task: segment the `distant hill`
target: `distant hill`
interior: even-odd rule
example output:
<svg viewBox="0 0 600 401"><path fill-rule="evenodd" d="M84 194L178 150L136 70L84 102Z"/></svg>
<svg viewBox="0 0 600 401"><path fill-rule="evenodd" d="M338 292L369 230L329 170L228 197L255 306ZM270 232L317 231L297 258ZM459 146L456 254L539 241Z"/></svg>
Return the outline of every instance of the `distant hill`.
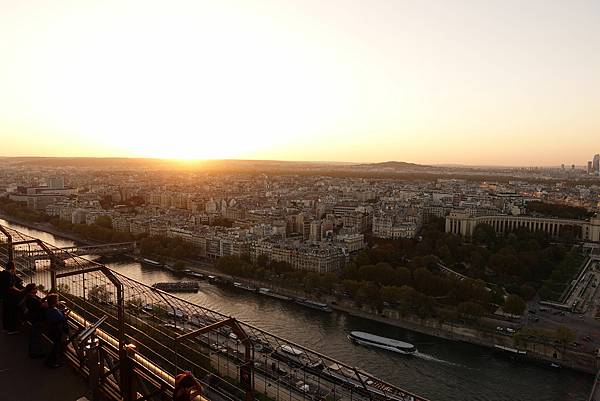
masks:
<svg viewBox="0 0 600 401"><path fill-rule="evenodd" d="M360 164L352 166L353 168L364 169L382 169L391 170L389 169L398 170L427 170L434 169L435 167L424 165L412 163L397 161L385 161L387 162L372 163L364 164Z"/></svg>

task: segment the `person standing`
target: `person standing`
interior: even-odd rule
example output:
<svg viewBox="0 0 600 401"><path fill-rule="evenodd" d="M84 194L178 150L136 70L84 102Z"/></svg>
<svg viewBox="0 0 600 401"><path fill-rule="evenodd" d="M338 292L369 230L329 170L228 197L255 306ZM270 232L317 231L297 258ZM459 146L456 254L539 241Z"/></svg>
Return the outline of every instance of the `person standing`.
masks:
<svg viewBox="0 0 600 401"><path fill-rule="evenodd" d="M187 371L176 376L175 381L175 385L173 395L173 401L190 401L194 400L197 396L201 395L203 390L202 386L189 371Z"/></svg>
<svg viewBox="0 0 600 401"><path fill-rule="evenodd" d="M64 311L59 308L59 301L58 294L49 294L46 299L47 300L48 308L46 312L46 318L48 325L48 335L53 344L50 352L46 360L46 364L50 367L55 368L62 366L62 361L64 349L63 337L68 331L68 327L67 318Z"/></svg>
<svg viewBox="0 0 600 401"><path fill-rule="evenodd" d="M16 274L16 269L13 261L8 261L5 269L0 274L0 296L2 299L2 318L4 331L10 334L18 334L18 307L21 295L21 291L23 288L21 279Z"/></svg>
<svg viewBox="0 0 600 401"><path fill-rule="evenodd" d="M32 283L25 286L24 297L22 304L25 312L25 318L30 322L31 326L29 341L29 356L32 358L40 358L44 356L44 354L41 339L42 325L45 315L45 309L44 304L41 299L37 294L37 285Z"/></svg>

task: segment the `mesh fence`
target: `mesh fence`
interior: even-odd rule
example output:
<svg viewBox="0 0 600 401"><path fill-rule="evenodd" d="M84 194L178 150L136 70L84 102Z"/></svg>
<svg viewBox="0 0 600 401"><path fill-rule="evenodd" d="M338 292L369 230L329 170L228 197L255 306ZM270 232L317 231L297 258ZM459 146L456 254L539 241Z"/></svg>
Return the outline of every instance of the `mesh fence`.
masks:
<svg viewBox="0 0 600 401"><path fill-rule="evenodd" d="M293 400L405 400L420 401L425 399L381 380L370 374L255 327L134 280L102 265L47 244L12 229L0 226L0 258L4 263L8 260L12 247L12 258L24 282L34 282L47 291L54 287L68 305L84 323L93 323L104 316L108 317L101 327L103 333L116 344L133 344L138 362L158 367L169 376L169 380L181 371L191 371L205 385L205 397L211 400L243 400L249 385L253 389L253 396L258 399ZM215 328L201 333L196 332L211 325Z"/></svg>

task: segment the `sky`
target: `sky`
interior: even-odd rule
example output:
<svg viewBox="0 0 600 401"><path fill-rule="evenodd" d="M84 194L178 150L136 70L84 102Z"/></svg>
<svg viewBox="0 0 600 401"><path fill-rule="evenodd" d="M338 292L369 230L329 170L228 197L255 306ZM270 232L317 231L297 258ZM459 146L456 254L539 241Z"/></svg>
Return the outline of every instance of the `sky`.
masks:
<svg viewBox="0 0 600 401"><path fill-rule="evenodd" d="M503 0L366 0L288 1L274 0L164 1L142 0L0 0L0 156L107 156L218 159L224 158L374 162L392 160L431 164L450 163L481 165L583 165L600 151L600 0Z"/></svg>

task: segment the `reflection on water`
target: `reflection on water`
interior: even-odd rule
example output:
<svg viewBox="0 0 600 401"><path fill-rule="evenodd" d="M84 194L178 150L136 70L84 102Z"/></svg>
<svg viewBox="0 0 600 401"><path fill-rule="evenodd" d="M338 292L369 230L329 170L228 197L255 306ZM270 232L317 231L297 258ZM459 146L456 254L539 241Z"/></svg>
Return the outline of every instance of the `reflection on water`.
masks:
<svg viewBox="0 0 600 401"><path fill-rule="evenodd" d="M461 400L502 401L506 400L541 401L587 400L593 377L564 370L553 370L544 367L516 362L497 356L487 349L467 344L451 342L407 331L399 328L338 313L323 313L294 304L232 288L223 288L212 285L205 281L200 281L200 291L196 294L179 294L182 298L239 319L350 364L361 368L385 380L431 399L440 401ZM347 333L353 330L364 331L413 343L418 349L417 355L409 356L351 344L346 338ZM143 266L135 262L116 262L108 265L119 272L149 285L157 282L178 280L182 278L160 269ZM60 246L72 246L72 241L57 239L43 232L45 241ZM29 230L13 225L17 229L36 237L42 236L38 230ZM0 224L11 226L1 219ZM194 280L186 276L185 280Z"/></svg>

